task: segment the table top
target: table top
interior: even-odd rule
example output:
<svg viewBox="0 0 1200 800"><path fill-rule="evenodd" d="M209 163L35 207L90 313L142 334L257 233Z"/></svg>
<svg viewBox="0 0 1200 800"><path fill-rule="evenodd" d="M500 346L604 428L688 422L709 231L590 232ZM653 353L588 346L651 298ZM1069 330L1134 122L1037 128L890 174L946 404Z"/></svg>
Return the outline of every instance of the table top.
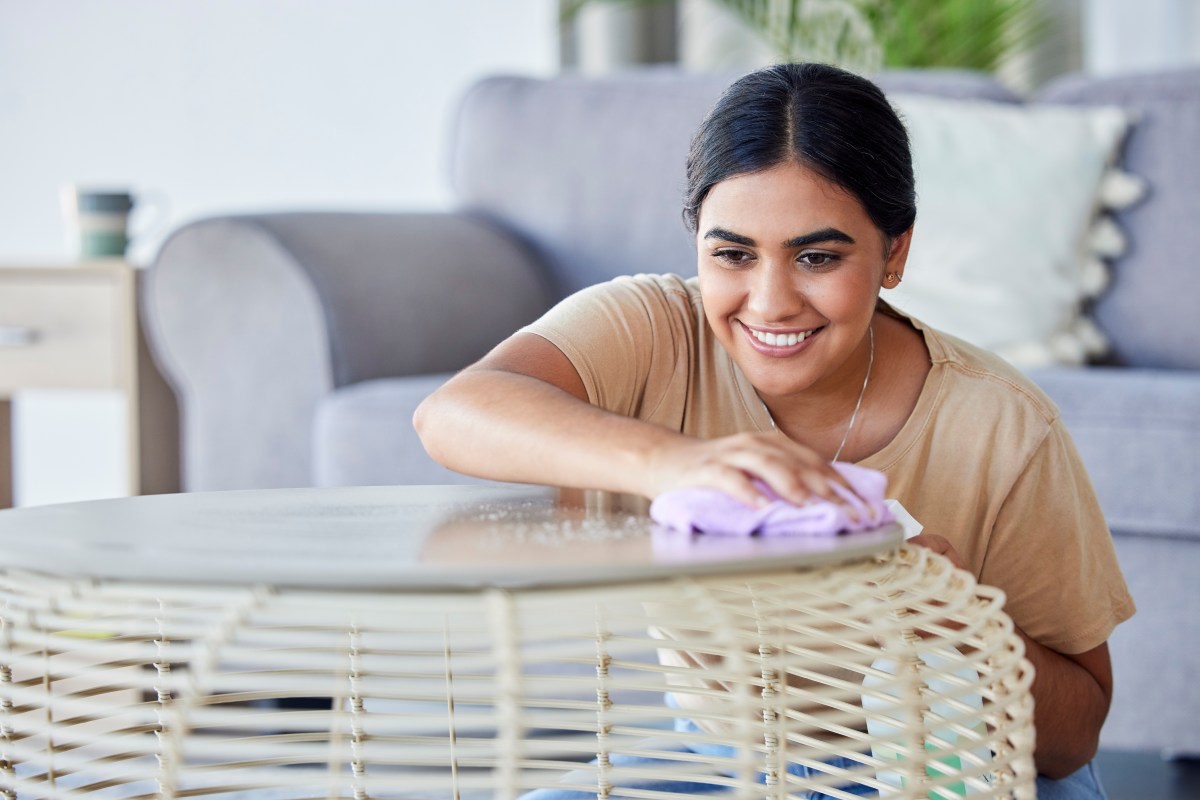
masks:
<svg viewBox="0 0 1200 800"><path fill-rule="evenodd" d="M59 575L128 581L282 586L321 589L475 589L483 587L547 587L646 580L682 575L727 574L819 566L893 551L904 538L898 525L832 537L737 537L689 534L660 528L647 517L645 500L603 493L507 486L398 486L237 491L134 497L0 511L0 566Z"/></svg>

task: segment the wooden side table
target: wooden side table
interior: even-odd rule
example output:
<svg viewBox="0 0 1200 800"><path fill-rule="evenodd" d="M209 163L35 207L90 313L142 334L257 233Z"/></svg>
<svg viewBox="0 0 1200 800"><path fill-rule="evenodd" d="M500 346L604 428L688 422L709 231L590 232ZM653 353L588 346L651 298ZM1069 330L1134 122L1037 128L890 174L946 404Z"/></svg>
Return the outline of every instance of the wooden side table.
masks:
<svg viewBox="0 0 1200 800"><path fill-rule="evenodd" d="M126 405L127 493L137 494L140 478L138 378L138 341L134 268L122 260L105 260L70 266L0 266L0 507L12 506L12 473L11 398L15 392L32 389L88 389L117 390L124 395Z"/></svg>

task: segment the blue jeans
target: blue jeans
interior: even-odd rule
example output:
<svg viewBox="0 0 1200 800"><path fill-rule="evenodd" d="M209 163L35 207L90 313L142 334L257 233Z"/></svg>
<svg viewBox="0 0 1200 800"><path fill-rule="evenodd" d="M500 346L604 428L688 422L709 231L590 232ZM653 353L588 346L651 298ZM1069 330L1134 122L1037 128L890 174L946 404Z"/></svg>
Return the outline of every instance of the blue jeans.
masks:
<svg viewBox="0 0 1200 800"><path fill-rule="evenodd" d="M1053 780L1039 776L1036 782L1038 800L1107 800L1093 763L1089 763L1077 772L1061 780ZM694 794L715 794L725 791L723 787L707 783L688 781L670 782L647 780L643 781L630 781L623 784L625 788L652 789L667 792ZM551 789L539 789L524 795L521 800L594 800L596 793ZM656 759L614 755L611 762L617 766L652 765ZM844 790L864 796L874 796L873 790L863 787L848 787ZM795 769L788 768L794 774L803 777L808 775L808 771L795 764ZM826 800L829 796L821 792L809 793L810 800ZM853 763L838 759L830 763L835 766L850 767Z"/></svg>
<svg viewBox="0 0 1200 800"><path fill-rule="evenodd" d="M1041 800L1107 800L1107 796L1103 789L1098 772L1093 761L1089 763L1076 772L1061 780L1053 780L1040 776L1037 780L1037 797Z"/></svg>
<svg viewBox="0 0 1200 800"><path fill-rule="evenodd" d="M1039 776L1036 781L1037 797L1041 800L1108 800L1093 762L1060 781ZM666 792L686 794L718 794L726 791L725 787L701 781L665 781L649 778L622 781L622 788L649 789ZM581 792L572 790L540 789L523 795L521 800L595 800L595 792ZM675 752L691 752L728 758L734 754L730 746L701 745L690 749L680 742L665 749ZM665 760L639 756L613 754L610 762L617 767L650 767L657 763L672 763ZM789 764L788 772L801 778L822 774L798 764ZM847 793L868 797L877 796L873 789L863 786L845 786L840 789ZM858 763L841 757L826 762L832 767L853 768ZM590 773L571 773L564 777L564 782L588 782ZM688 719L676 719L676 730L693 731L698 730ZM807 796L809 800L829 800L829 795L819 791L812 791ZM764 783L764 776L760 773L757 780ZM711 773L714 777L719 774L715 769Z"/></svg>
<svg viewBox="0 0 1200 800"><path fill-rule="evenodd" d="M699 777L694 781L666 781L654 778L623 780L620 785L627 789L643 789L685 794L719 794L727 791L726 787L705 782ZM522 796L521 800L596 800L596 791L584 792L570 790L548 789L538 789ZM662 759L615 754L610 758L612 765L620 767L650 767L657 763L678 765ZM848 793L871 797L876 796L875 791L867 787L849 786L840 788ZM791 774L803 777L822 774L815 771L810 772L805 766L791 764L788 770ZM826 762L835 767L850 768L858 766L857 762L839 758ZM589 771L586 775L570 773L564 777L564 782L586 781L593 775ZM832 800L829 795L814 790L806 796L811 800ZM665 748L678 752L689 752L680 744L677 748ZM764 784L766 778L760 773L757 780ZM719 773L714 769L712 774L715 778Z"/></svg>

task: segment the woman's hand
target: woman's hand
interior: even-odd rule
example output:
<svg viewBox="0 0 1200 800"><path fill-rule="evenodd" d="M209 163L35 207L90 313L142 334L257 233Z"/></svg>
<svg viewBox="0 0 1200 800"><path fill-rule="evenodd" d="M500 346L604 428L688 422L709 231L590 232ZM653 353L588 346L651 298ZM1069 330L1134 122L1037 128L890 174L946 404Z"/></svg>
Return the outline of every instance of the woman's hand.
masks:
<svg viewBox="0 0 1200 800"><path fill-rule="evenodd" d="M709 440L691 439L675 442L658 450L650 460L649 483L644 493L651 498L671 490L688 487L705 487L720 490L751 506L763 505L769 500L754 483L760 481L789 503L800 504L816 497L847 505L846 501L834 488L834 484L849 492L853 490L843 477L823 458L813 450L775 431L767 433L745 433Z"/></svg>
<svg viewBox="0 0 1200 800"><path fill-rule="evenodd" d="M950 542L945 538L936 534L922 533L909 539L908 543L924 547L947 558L958 569L966 569L964 561Z"/></svg>

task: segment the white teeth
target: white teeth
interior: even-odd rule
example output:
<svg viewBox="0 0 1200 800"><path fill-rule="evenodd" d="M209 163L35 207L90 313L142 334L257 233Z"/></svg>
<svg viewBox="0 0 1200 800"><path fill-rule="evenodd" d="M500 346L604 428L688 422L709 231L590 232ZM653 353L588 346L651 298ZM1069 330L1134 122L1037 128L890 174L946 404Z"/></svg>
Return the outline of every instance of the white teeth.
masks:
<svg viewBox="0 0 1200 800"><path fill-rule="evenodd" d="M813 331L808 331L800 333L778 334L767 332L762 332L748 328L755 338L766 345L773 346L792 346L807 338L812 335Z"/></svg>

